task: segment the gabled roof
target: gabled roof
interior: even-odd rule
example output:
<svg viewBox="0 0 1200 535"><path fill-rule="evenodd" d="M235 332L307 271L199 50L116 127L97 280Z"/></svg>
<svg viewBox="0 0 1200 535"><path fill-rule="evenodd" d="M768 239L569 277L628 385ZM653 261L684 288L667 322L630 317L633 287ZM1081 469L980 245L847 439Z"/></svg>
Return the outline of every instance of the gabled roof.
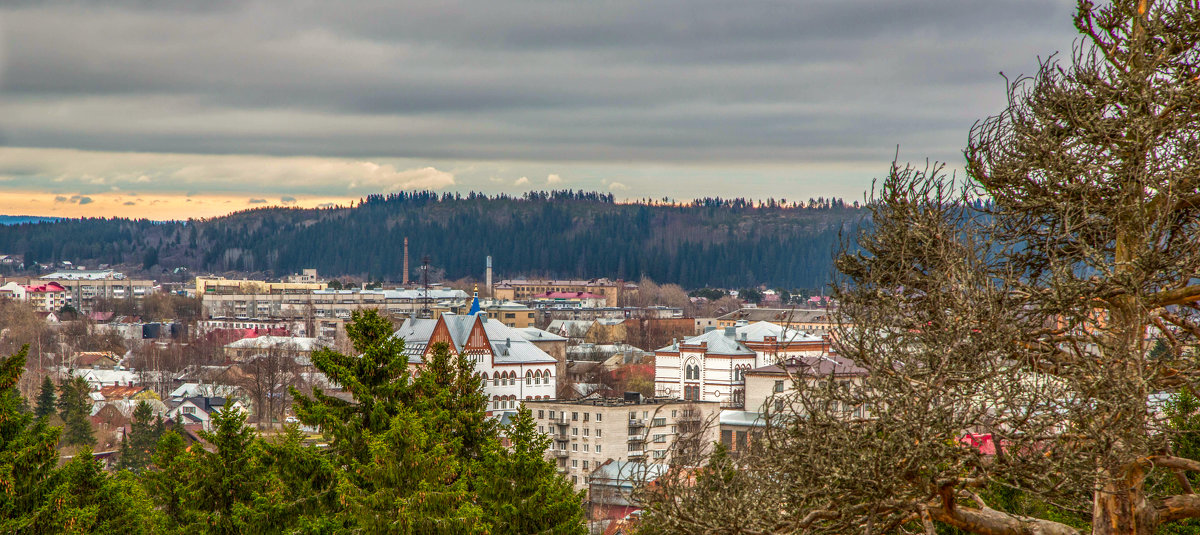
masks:
<svg viewBox="0 0 1200 535"><path fill-rule="evenodd" d="M477 322L481 322L495 363L553 363L557 360L529 341L523 332L506 326L496 320L479 315L466 315L444 314L437 319L407 319L393 335L405 341L405 354L409 356L410 363L420 363L431 338L435 338L435 329L445 328L455 352L462 352Z"/></svg>
<svg viewBox="0 0 1200 535"><path fill-rule="evenodd" d="M532 342L544 342L565 341L568 339L557 334L530 326L531 327L517 328L513 330L520 332L528 340Z"/></svg>
<svg viewBox="0 0 1200 535"><path fill-rule="evenodd" d="M819 377L836 376L867 376L868 371L847 358L836 355L815 355L813 356L805 356L791 357L778 364L760 367L747 371L746 374L779 375L789 375L802 374Z"/></svg>
<svg viewBox="0 0 1200 535"><path fill-rule="evenodd" d="M275 348L292 349L300 351L314 351L318 346L319 342L317 338L309 337L274 336L268 335L266 336L257 336L244 338L228 344L225 347L229 349L264 349Z"/></svg>
<svg viewBox="0 0 1200 535"><path fill-rule="evenodd" d="M721 329L717 329L683 340L681 344L690 345L707 344L707 353L723 355L752 355L756 353L743 344L749 342L758 343L764 343L768 337L774 337L780 343L813 342L822 342L823 338L793 329L787 329L780 325L763 321ZM660 352L676 352L680 349L677 344L659 349Z"/></svg>
<svg viewBox="0 0 1200 535"><path fill-rule="evenodd" d="M795 322L805 322L830 321L830 312L825 309L762 308L743 308L716 318L722 320L741 320L750 322L767 321L780 323Z"/></svg>

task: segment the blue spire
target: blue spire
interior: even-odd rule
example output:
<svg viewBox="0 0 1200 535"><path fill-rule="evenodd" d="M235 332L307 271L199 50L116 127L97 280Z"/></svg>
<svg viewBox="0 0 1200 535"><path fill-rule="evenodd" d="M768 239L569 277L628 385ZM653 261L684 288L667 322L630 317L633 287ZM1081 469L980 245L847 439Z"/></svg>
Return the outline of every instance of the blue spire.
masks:
<svg viewBox="0 0 1200 535"><path fill-rule="evenodd" d="M473 315L480 313L481 309L479 303L477 285L473 293L473 300L472 305L468 314Z"/></svg>

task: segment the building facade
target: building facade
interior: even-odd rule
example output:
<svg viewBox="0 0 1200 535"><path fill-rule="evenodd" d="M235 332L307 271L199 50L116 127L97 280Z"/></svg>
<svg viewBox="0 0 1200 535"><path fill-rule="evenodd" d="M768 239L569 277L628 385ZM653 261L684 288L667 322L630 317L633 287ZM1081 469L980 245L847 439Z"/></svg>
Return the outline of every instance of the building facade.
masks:
<svg viewBox="0 0 1200 535"><path fill-rule="evenodd" d="M768 322L748 323L744 322L682 340L655 351L655 395L671 397L676 396L689 400L718 402L729 408L742 408L745 404L745 373L753 369L773 364L790 357L829 354L830 346L824 338Z"/></svg>
<svg viewBox="0 0 1200 535"><path fill-rule="evenodd" d="M620 307L620 295L625 286L624 281L601 278L589 280L529 280L525 279L503 280L493 287L493 298L500 300L530 301L540 294L553 293L587 293L603 297L604 306L611 307Z"/></svg>
<svg viewBox="0 0 1200 535"><path fill-rule="evenodd" d="M480 313L466 315L445 314L435 319L406 319L393 336L405 340L405 353L409 359L409 366L418 371L437 343L446 343L452 355L464 355L474 362L476 373L482 377L485 394L489 397L488 416L498 416L506 412L515 411L522 400L552 399L556 396L558 360L528 340L524 334Z"/></svg>
<svg viewBox="0 0 1200 535"><path fill-rule="evenodd" d="M555 462L559 471L580 490L587 487L589 474L610 460L621 462L667 463L679 437L691 438L698 444L711 444L716 438L719 404L708 402L689 402L677 399L643 398L634 394L621 398L592 398L570 401L536 401L526 402L536 421L540 432L553 438L551 446L547 451L547 458Z"/></svg>
<svg viewBox="0 0 1200 535"><path fill-rule="evenodd" d="M52 282L65 288L69 292L71 305L81 312L86 313L92 312L97 301L111 300L140 299L154 292L156 288L156 281L128 279L124 274L111 270L68 270L56 272L40 277L40 281Z"/></svg>

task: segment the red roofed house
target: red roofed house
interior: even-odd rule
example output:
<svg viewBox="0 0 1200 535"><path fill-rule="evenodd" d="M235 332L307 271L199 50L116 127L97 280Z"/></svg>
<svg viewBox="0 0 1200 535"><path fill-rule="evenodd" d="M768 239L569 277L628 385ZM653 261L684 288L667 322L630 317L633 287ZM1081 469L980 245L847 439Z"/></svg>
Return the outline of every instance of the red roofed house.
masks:
<svg viewBox="0 0 1200 535"><path fill-rule="evenodd" d="M42 284L24 286L26 300L38 309L53 311L59 310L69 303L68 292L64 287L53 282Z"/></svg>
<svg viewBox="0 0 1200 535"><path fill-rule="evenodd" d="M531 296L529 300L538 308L597 308L606 306L606 296L581 291L576 292L548 291Z"/></svg>

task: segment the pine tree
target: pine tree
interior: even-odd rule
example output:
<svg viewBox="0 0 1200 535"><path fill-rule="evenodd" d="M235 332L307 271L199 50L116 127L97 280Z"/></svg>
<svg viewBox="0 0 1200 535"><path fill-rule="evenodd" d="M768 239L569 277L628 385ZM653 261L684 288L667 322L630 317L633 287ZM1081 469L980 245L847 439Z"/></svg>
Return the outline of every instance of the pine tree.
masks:
<svg viewBox="0 0 1200 535"><path fill-rule="evenodd" d="M43 381L41 387L37 400L35 415L38 418L47 418L55 413L56 401L55 387L50 377L46 376Z"/></svg>
<svg viewBox="0 0 1200 535"><path fill-rule="evenodd" d="M37 533L156 533L162 522L161 514L157 512L143 488L129 475L113 477L106 473L98 460L94 459L90 448L84 447L65 465L51 476L46 483L47 492L42 505L33 514L29 524L29 531Z"/></svg>
<svg viewBox="0 0 1200 535"><path fill-rule="evenodd" d="M551 440L537 430L531 411L522 404L507 431L511 448L494 447L489 451L479 492L481 504L497 533L533 533L578 534L585 533L581 493L576 493L571 484L558 474L554 464L544 457Z"/></svg>

